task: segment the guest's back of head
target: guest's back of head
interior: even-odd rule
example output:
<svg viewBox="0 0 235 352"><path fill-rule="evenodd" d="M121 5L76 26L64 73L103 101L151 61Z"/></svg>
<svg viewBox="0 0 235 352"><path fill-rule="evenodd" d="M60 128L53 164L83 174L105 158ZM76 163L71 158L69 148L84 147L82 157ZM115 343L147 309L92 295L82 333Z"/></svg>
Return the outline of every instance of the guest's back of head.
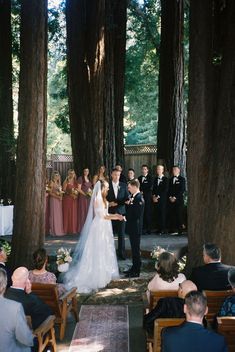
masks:
<svg viewBox="0 0 235 352"><path fill-rule="evenodd" d="M29 272L27 268L25 267L18 267L13 273L12 277L13 287L23 288L23 289L25 288L28 281Z"/></svg>
<svg viewBox="0 0 235 352"><path fill-rule="evenodd" d="M228 272L228 280L234 292L235 290L235 267L232 267Z"/></svg>
<svg viewBox="0 0 235 352"><path fill-rule="evenodd" d="M206 264L212 262L217 262L221 260L221 249L215 244L209 243L205 243L203 247L203 257L204 261Z"/></svg>
<svg viewBox="0 0 235 352"><path fill-rule="evenodd" d="M187 294L192 291L197 291L197 286L190 280L186 280L179 284L178 294L178 298L179 297L184 299Z"/></svg>
<svg viewBox="0 0 235 352"><path fill-rule="evenodd" d="M198 321L197 320L202 322L204 315L206 315L208 310L207 305L207 299L205 295L202 292L198 291L190 291L185 297L185 311L187 321L194 320Z"/></svg>
<svg viewBox="0 0 235 352"><path fill-rule="evenodd" d="M174 279L178 277L179 266L175 257L172 253L168 252L164 252L160 254L157 265L157 271L160 277L165 281L170 282L174 281Z"/></svg>
<svg viewBox="0 0 235 352"><path fill-rule="evenodd" d="M47 260L47 254L45 249L44 248L40 248L34 252L33 255L34 268L38 270L40 270L42 269L45 264L46 266Z"/></svg>

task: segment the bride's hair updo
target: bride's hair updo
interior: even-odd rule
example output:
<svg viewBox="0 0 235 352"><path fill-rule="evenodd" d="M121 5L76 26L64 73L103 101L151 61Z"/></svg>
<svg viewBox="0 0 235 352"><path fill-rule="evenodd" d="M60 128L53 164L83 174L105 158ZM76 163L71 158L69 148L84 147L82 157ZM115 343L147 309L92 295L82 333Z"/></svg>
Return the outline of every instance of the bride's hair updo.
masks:
<svg viewBox="0 0 235 352"><path fill-rule="evenodd" d="M103 201L105 205L106 208L107 206L107 200L106 198L109 185L109 183L105 180L100 180L101 186L101 193Z"/></svg>

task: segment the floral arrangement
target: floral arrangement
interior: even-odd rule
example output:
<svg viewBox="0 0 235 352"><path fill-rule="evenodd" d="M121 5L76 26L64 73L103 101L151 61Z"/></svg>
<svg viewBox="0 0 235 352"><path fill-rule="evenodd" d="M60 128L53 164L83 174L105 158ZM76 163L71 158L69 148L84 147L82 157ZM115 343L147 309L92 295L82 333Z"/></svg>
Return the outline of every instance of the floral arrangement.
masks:
<svg viewBox="0 0 235 352"><path fill-rule="evenodd" d="M58 266L66 263L70 263L72 262L72 258L70 254L71 250L71 249L72 248L68 249L62 247L58 249L56 253L57 253L57 258L56 262Z"/></svg>
<svg viewBox="0 0 235 352"><path fill-rule="evenodd" d="M7 256L9 256L11 252L11 246L9 242L5 241L4 241L0 243L0 247L3 249Z"/></svg>
<svg viewBox="0 0 235 352"><path fill-rule="evenodd" d="M155 246L152 251L150 255L151 255L152 259L158 260L159 257L161 253L165 252L166 250L163 248L159 246Z"/></svg>
<svg viewBox="0 0 235 352"><path fill-rule="evenodd" d="M151 255L151 258L156 260L156 262L158 261L160 254L166 251L165 249L159 246L155 246L152 251L150 255ZM186 264L187 257L185 256L181 257L183 258L178 259L177 264L178 262L179 268L180 273L184 268ZM175 253L170 252L173 254Z"/></svg>

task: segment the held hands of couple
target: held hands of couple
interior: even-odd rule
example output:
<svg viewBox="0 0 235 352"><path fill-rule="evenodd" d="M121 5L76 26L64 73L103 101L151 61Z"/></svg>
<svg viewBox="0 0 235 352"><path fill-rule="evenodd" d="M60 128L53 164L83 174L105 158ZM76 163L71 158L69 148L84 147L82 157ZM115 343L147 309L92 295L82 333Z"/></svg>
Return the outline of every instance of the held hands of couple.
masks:
<svg viewBox="0 0 235 352"><path fill-rule="evenodd" d="M109 205L109 207L115 207L119 204L118 203L114 202L110 202Z"/></svg>
<svg viewBox="0 0 235 352"><path fill-rule="evenodd" d="M117 220L122 221L126 221L125 218L126 217L120 214L115 214L117 218Z"/></svg>

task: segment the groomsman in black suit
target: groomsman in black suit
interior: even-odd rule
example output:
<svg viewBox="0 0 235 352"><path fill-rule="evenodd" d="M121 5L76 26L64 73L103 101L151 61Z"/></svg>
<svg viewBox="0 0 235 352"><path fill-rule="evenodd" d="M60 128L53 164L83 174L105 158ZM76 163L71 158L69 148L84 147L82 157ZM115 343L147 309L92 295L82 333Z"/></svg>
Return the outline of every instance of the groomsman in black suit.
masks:
<svg viewBox="0 0 235 352"><path fill-rule="evenodd" d="M131 246L132 256L132 266L130 270L125 271L127 277L138 277L140 273L141 264L140 249L140 242L142 230L143 222L144 206L144 200L142 195L140 192L140 186L139 181L135 179L130 181L128 185L128 189L131 194L131 198L126 202L127 206L126 219L127 220L126 227L126 232L129 236Z"/></svg>
<svg viewBox="0 0 235 352"><path fill-rule="evenodd" d="M157 165L156 169L156 173L157 175L154 180L153 187L152 195L154 211L154 217L156 217L157 231L157 233L166 233L166 208L167 204L168 186L168 179L164 174L164 166L160 165Z"/></svg>
<svg viewBox="0 0 235 352"><path fill-rule="evenodd" d="M178 230L178 234L182 234L183 224L183 214L184 200L183 198L185 190L185 178L180 175L180 168L177 166L173 166L172 171L172 175L173 175L170 179L169 183L168 198L169 216L169 220L170 228L173 228Z"/></svg>
<svg viewBox="0 0 235 352"><path fill-rule="evenodd" d="M151 217L152 193L153 181L152 177L149 173L149 169L147 165L143 164L145 165L142 165L142 175L138 177L138 179L140 183L140 191L142 192L145 203L144 211L143 228L143 232L147 234L151 234L151 221L152 215Z"/></svg>
<svg viewBox="0 0 235 352"><path fill-rule="evenodd" d="M131 182L130 181L135 179L135 170L133 168L129 168L128 171L127 183Z"/></svg>
<svg viewBox="0 0 235 352"><path fill-rule="evenodd" d="M127 183L127 181L126 177L123 173L123 169L121 164L116 164L115 169L119 170L120 172L120 182Z"/></svg>
<svg viewBox="0 0 235 352"><path fill-rule="evenodd" d="M121 171L115 168L111 172L111 180L109 183L109 189L107 197L109 204L109 213L112 214L117 213L125 216L126 211L125 202L129 199L129 195L126 183L120 182L120 177ZM125 221L112 220L113 230L114 234L118 234L118 258L124 260L125 260Z"/></svg>

